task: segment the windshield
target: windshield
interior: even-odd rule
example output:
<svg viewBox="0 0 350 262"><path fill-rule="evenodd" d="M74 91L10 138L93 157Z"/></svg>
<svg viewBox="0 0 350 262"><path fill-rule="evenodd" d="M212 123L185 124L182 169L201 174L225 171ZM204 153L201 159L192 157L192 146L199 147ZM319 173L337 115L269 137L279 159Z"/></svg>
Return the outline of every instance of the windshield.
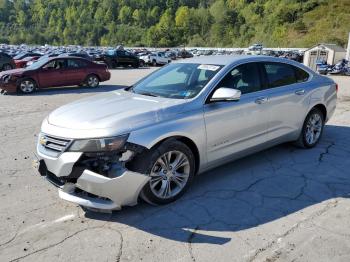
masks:
<svg viewBox="0 0 350 262"><path fill-rule="evenodd" d="M108 50L104 53L111 56L113 56L115 54L115 50Z"/></svg>
<svg viewBox="0 0 350 262"><path fill-rule="evenodd" d="M44 59L40 59L38 60L34 63L27 67L26 68L26 69L33 70L37 69L44 65L48 62L49 59L47 58L42 58Z"/></svg>
<svg viewBox="0 0 350 262"><path fill-rule="evenodd" d="M157 96L169 98L184 99L194 98L205 86L220 70L223 66L203 64L181 63L174 63L164 67L142 80L131 88L134 93L152 96Z"/></svg>
<svg viewBox="0 0 350 262"><path fill-rule="evenodd" d="M27 53L21 53L17 55L13 58L15 60L19 60L23 58L26 54Z"/></svg>

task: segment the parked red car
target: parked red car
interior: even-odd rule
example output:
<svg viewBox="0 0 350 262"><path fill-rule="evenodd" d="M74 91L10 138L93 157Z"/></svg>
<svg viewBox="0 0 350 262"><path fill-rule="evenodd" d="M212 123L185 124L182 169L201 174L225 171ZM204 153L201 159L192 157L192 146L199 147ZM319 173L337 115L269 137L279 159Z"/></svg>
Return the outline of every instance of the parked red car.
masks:
<svg viewBox="0 0 350 262"><path fill-rule="evenodd" d="M38 60L40 56L31 56L33 57L29 56L31 57L26 57L20 60L14 60L14 62L16 66L16 68L24 68L26 67L28 62L30 61L34 61Z"/></svg>
<svg viewBox="0 0 350 262"><path fill-rule="evenodd" d="M110 80L110 73L106 65L92 62L85 59L74 57L54 57L37 61L26 68L10 70L0 73L0 89L4 92L12 93L13 92L32 93L38 88L44 88L64 86L83 85L90 87L98 87L100 82Z"/></svg>

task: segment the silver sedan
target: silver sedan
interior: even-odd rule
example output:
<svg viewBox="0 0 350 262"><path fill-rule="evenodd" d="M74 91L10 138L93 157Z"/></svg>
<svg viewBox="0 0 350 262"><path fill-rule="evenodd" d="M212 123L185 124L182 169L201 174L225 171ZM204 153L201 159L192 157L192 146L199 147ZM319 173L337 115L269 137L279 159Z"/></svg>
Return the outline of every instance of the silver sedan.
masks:
<svg viewBox="0 0 350 262"><path fill-rule="evenodd" d="M225 163L278 144L291 141L302 148L312 148L319 142L325 125L336 109L337 85L331 80L314 72L301 64L284 59L259 56L208 56L189 59L170 64L149 75L131 87L83 99L59 108L50 114L43 122L37 146L38 159L36 163L41 175L59 187L59 194L61 198L89 208L114 210L126 205L135 205L140 197L151 204L166 204L178 199L190 185L196 175Z"/></svg>

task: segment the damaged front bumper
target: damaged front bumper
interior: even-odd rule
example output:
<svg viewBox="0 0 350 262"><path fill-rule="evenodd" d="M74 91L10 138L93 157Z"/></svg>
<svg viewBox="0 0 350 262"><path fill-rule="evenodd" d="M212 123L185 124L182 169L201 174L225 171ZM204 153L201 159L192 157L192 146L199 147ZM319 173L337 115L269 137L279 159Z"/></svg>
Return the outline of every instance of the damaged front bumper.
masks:
<svg viewBox="0 0 350 262"><path fill-rule="evenodd" d="M120 210L122 206L131 206L136 205L140 193L144 185L151 179L147 175L130 171L125 168L121 168L111 177L95 172L86 168L76 167L84 153L70 152L65 152L56 157L51 157L43 153L38 146L38 155L33 165L38 169L40 175L45 176L47 180L59 188L59 196L63 199L94 210Z"/></svg>
<svg viewBox="0 0 350 262"><path fill-rule="evenodd" d="M148 176L142 174L129 171L126 170L123 174L115 178L108 178L98 174L89 170L85 170L82 175L78 178L76 184L68 183L59 189L59 195L62 199L90 208L104 210L120 210L122 206L132 206L137 204L138 197L144 185L148 182L149 178Z"/></svg>
<svg viewBox="0 0 350 262"><path fill-rule="evenodd" d="M0 81L0 95L12 94L17 92L17 87L15 82L4 83L1 79Z"/></svg>

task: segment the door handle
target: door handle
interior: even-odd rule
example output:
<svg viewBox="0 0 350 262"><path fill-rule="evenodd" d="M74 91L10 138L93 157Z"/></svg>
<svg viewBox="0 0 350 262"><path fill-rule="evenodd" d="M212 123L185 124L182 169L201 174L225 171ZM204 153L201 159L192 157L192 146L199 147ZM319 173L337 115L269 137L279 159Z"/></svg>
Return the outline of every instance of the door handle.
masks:
<svg viewBox="0 0 350 262"><path fill-rule="evenodd" d="M304 95L305 94L305 90L303 89L295 91L295 94L298 95Z"/></svg>
<svg viewBox="0 0 350 262"><path fill-rule="evenodd" d="M259 97L261 98L257 98L255 101L256 104L263 104L267 102L268 102L268 97Z"/></svg>

